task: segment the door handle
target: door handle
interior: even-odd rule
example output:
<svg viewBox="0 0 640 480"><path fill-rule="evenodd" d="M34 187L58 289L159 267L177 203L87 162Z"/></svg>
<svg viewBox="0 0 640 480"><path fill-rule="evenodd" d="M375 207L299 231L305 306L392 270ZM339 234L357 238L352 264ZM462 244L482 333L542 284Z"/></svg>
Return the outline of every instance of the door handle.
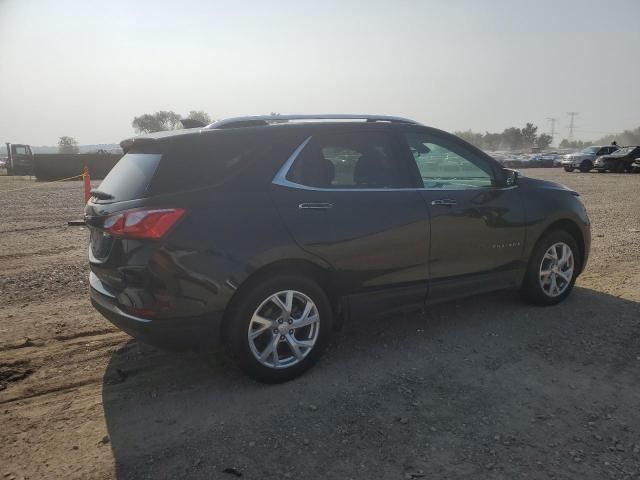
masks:
<svg viewBox="0 0 640 480"><path fill-rule="evenodd" d="M455 206L457 204L456 200L452 199L436 199L431 202L432 205Z"/></svg>
<svg viewBox="0 0 640 480"><path fill-rule="evenodd" d="M307 209L322 210L329 209L333 207L333 204L329 203L302 203L298 205L299 209Z"/></svg>

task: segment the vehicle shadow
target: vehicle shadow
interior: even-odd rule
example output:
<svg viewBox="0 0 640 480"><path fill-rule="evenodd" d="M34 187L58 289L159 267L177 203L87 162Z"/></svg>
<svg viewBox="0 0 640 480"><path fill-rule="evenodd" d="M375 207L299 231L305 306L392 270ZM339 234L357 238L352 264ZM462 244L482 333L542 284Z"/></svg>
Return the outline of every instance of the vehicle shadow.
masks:
<svg viewBox="0 0 640 480"><path fill-rule="evenodd" d="M501 465L500 453L487 447L461 460L457 455L498 431L512 431L514 438L527 437L520 450L520 463L507 462L495 472L515 478L521 468L540 468L536 462L548 455L548 432L539 438L532 436L529 419L541 411L564 411L566 430L554 430L555 439L572 441L571 420L581 424L585 413L613 401L628 424L640 425L640 417L619 398L632 383L626 376L639 373L636 355L640 352L639 303L580 287L561 305L545 308L529 306L508 291L435 306L425 313L355 321L341 330L321 363L300 379L281 385L262 385L243 376L233 365L214 356L192 353L169 353L130 341L111 356L103 381L103 407L118 478L232 478L243 473L245 478L369 478L402 477L411 467L441 477L490 476L486 464ZM547 467L580 476L589 463L556 464L545 458ZM630 403L638 400L638 392L627 392ZM473 431L460 431L460 417ZM603 384L595 390L595 380Z"/></svg>

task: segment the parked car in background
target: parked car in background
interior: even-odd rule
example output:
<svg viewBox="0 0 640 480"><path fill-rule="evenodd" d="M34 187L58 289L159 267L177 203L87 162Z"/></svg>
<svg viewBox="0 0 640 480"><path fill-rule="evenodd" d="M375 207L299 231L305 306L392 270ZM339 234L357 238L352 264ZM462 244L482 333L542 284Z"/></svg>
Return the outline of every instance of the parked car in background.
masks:
<svg viewBox="0 0 640 480"><path fill-rule="evenodd" d="M567 172L571 172L577 169L582 172L587 172L593 169L595 161L598 156L610 154L619 149L619 147L615 145L608 145L606 146L593 146L587 147L581 151L566 155L562 161L562 165Z"/></svg>
<svg viewBox="0 0 640 480"><path fill-rule="evenodd" d="M536 153L531 156L528 161L530 167L535 167L546 168L558 166L560 161L557 152L539 152L541 153Z"/></svg>
<svg viewBox="0 0 640 480"><path fill-rule="evenodd" d="M34 156L30 146L18 144L6 143L7 158L5 164L7 175L29 175L33 173L34 160Z"/></svg>
<svg viewBox="0 0 640 480"><path fill-rule="evenodd" d="M122 142L125 154L95 191L84 211L90 233L90 294L93 305L116 326L136 337L153 343L222 344L248 375L265 382L283 382L302 374L319 359L336 323L355 315L365 320L379 314L423 308L429 304L493 290L520 289L532 303L549 306L565 300L587 261L590 243L590 220L577 192L555 183L525 177L502 167L487 154L454 135L399 117L345 115L237 117L220 121L207 127L145 135Z"/></svg>
<svg viewBox="0 0 640 480"><path fill-rule="evenodd" d="M619 173L632 171L632 165L636 159L640 159L640 146L626 146L608 155L604 155L597 158L594 164L595 169L600 172L617 172Z"/></svg>

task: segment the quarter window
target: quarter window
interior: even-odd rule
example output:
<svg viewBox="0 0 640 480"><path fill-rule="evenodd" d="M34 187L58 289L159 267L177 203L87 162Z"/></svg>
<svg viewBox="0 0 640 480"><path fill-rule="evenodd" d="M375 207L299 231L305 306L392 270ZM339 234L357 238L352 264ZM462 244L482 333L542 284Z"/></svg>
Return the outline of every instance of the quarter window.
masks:
<svg viewBox="0 0 640 480"><path fill-rule="evenodd" d="M379 189L408 187L407 174L397 154L392 139L387 134L370 132L350 132L352 133L328 134L313 137L299 155L288 174L287 180L310 187L343 189L348 188L363 189L372 188Z"/></svg>
<svg viewBox="0 0 640 480"><path fill-rule="evenodd" d="M450 142L432 137L426 134L409 133L405 136L423 182L425 188L434 189L470 189L494 186L490 165L476 158L469 152Z"/></svg>

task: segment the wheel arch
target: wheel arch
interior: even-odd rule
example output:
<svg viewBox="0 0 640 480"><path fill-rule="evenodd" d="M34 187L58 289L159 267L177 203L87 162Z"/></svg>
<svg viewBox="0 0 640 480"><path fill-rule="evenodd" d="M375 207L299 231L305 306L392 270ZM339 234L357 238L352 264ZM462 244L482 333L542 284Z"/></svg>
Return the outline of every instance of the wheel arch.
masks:
<svg viewBox="0 0 640 480"><path fill-rule="evenodd" d="M563 218L554 221L543 230L536 240L535 245L550 232L556 230L560 230L565 231L571 235L575 240L579 250L580 262L579 272L582 272L585 264L586 246L584 234L578 224L573 220L567 218Z"/></svg>
<svg viewBox="0 0 640 480"><path fill-rule="evenodd" d="M263 265L251 273L240 285L234 293L225 309L221 326L223 340L225 337L226 330L226 325L229 325L228 319L232 315L244 293L265 279L275 275L290 274L304 275L312 278L325 292L330 302L335 315L338 311L340 302L338 294L332 286L330 270L310 260L297 258L299 259L293 259L277 260L267 264Z"/></svg>

